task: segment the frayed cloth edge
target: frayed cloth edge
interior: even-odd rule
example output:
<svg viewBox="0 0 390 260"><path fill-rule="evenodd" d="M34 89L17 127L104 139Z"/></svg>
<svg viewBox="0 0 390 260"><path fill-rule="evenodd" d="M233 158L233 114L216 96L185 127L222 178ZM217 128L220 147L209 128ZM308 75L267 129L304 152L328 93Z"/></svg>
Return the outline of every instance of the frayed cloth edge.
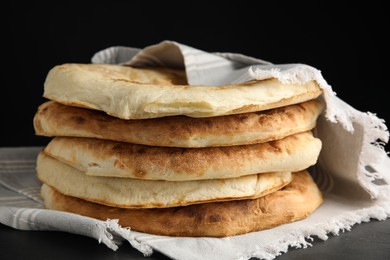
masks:
<svg viewBox="0 0 390 260"><path fill-rule="evenodd" d="M134 236L129 228L124 228L120 226L117 219L109 219L102 223L104 224L98 226L99 231L99 235L98 242L104 244L111 249L115 251L118 249L118 245L121 245L124 240L128 241L131 245L134 248L141 252L145 257L153 255L153 250L150 246L143 242L137 240Z"/></svg>
<svg viewBox="0 0 390 260"><path fill-rule="evenodd" d="M260 245L253 251L247 254L239 256L235 259L240 260L246 260L254 257L266 260L271 260L288 251L289 247L292 247L297 249L302 248L306 248L312 245L309 240L313 240L313 236L317 236L321 240L325 241L330 237L327 235L332 234L337 236L341 233L339 232L350 231L355 224L359 224L363 222L369 222L371 219L384 220L390 216L390 199L384 199L376 205L372 207L358 210L354 212L350 212L343 214L336 218L303 230L299 230L288 234L276 243L264 247Z"/></svg>

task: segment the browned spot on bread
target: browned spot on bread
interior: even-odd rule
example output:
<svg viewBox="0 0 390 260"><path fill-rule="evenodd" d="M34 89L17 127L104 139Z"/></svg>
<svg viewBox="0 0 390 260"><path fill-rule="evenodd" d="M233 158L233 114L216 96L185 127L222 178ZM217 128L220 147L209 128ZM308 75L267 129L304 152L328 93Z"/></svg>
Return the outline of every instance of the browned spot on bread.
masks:
<svg viewBox="0 0 390 260"><path fill-rule="evenodd" d="M121 160L117 159L116 161L115 159L114 166L114 167L121 168L119 169L124 169L126 168L126 164L124 164Z"/></svg>
<svg viewBox="0 0 390 260"><path fill-rule="evenodd" d="M208 221L211 222L221 222L223 218L222 219L221 215L217 214L213 214L209 216Z"/></svg>
<svg viewBox="0 0 390 260"><path fill-rule="evenodd" d="M84 124L86 120L84 117L80 116L72 116L71 120L72 120L77 124Z"/></svg>
<svg viewBox="0 0 390 260"><path fill-rule="evenodd" d="M143 178L146 176L146 172L142 170L135 170L135 173L134 171L135 176L142 179Z"/></svg>

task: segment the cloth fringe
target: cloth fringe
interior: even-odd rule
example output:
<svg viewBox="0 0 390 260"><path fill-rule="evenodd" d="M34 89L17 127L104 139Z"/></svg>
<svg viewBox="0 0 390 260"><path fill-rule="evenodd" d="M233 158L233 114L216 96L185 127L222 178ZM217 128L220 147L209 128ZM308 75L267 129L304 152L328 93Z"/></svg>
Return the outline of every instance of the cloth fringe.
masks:
<svg viewBox="0 0 390 260"><path fill-rule="evenodd" d="M133 247L139 251L144 254L145 257L152 256L153 250L150 246L145 243L138 241L131 232L130 228L124 228L120 226L117 219L109 219L102 224L104 225L98 225L99 233L99 237L98 239L99 243L104 243L106 246L115 251L118 249L118 245L121 245L124 240L128 241L131 245Z"/></svg>
<svg viewBox="0 0 390 260"><path fill-rule="evenodd" d="M362 223L363 222L369 222L371 219L384 220L390 216L390 199L385 200L381 201L380 205L356 211L352 213L346 213L330 221L322 223L304 230L297 231L289 234L282 238L276 243L272 245L268 245L267 247L257 246L253 252L237 257L237 260L246 260L254 257L267 260L271 260L282 254L287 252L290 247L297 249L302 248L306 248L312 245L309 240L313 241L313 235L324 241L328 239L330 233L336 236L345 231L350 231L353 225Z"/></svg>

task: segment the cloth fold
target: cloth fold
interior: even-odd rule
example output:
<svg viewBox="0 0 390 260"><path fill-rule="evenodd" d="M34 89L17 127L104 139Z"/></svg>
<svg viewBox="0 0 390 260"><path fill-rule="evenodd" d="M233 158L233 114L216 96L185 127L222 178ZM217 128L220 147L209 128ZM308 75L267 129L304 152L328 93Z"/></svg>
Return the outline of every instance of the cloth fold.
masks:
<svg viewBox="0 0 390 260"><path fill-rule="evenodd" d="M310 171L324 193L324 204L306 219L267 230L226 238L181 238L152 235L133 231L119 226L116 220L101 221L73 214L44 209L39 194L40 184L35 175L35 159L40 148L0 148L0 222L11 227L26 230L56 230L74 233L92 237L115 251L122 241L128 242L146 256L156 250L174 259L247 259L254 257L265 259L272 259L288 250L289 246L298 248L310 246L310 237L317 236L325 241L329 233L336 234L344 230L350 230L354 224L368 221L372 218L382 220L390 217L390 161L382 145L388 142L389 136L385 123L373 114L358 111L337 97L318 69L304 64L288 64L276 65L269 62L239 54L225 53L208 53L173 41L165 41L142 50L126 47L112 47L96 53L92 58L92 63L105 63L138 66L164 66L185 68L189 84L204 85L222 85L258 79L276 78L285 83L302 83L312 80L316 80L324 92L322 96L326 104L326 112L319 118L315 133L323 142L323 148L317 165Z"/></svg>

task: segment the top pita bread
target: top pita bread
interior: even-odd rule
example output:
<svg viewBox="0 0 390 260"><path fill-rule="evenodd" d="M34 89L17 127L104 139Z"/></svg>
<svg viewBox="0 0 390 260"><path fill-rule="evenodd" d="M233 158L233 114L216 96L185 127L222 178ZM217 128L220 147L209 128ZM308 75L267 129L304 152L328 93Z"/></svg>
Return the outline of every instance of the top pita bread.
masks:
<svg viewBox="0 0 390 260"><path fill-rule="evenodd" d="M313 81L303 84L284 84L275 79L248 82L224 86L194 86L186 85L186 79L183 71L161 68L133 68L124 66L101 64L65 64L54 67L47 76L44 87L44 97L68 105L84 107L103 111L115 117L126 119L141 119L177 115L185 115L193 117L208 117L265 110L302 102L318 97L321 93L320 87Z"/></svg>

